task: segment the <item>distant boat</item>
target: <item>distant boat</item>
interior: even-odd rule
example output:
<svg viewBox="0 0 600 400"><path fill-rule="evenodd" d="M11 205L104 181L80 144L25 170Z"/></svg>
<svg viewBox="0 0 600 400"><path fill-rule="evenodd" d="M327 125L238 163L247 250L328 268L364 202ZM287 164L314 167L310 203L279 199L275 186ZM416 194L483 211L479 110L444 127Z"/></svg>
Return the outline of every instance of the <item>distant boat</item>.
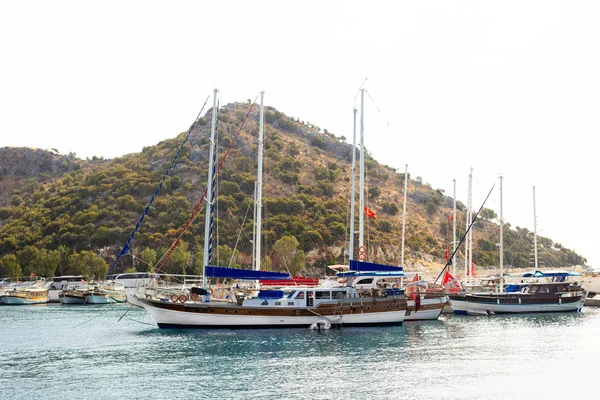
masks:
<svg viewBox="0 0 600 400"><path fill-rule="evenodd" d="M531 283L520 292L476 293L450 296L450 302L455 314L468 314L476 312L511 313L528 313L581 311L585 300L585 291L577 283L561 282L551 283Z"/></svg>
<svg viewBox="0 0 600 400"><path fill-rule="evenodd" d="M69 287L73 287L84 282L84 276L80 275L66 275L62 276L59 276L52 278L49 291L49 303L56 303L60 302L60 295L62 294L63 290Z"/></svg>
<svg viewBox="0 0 600 400"><path fill-rule="evenodd" d="M22 305L49 303L48 288L39 282L32 286L23 286L17 285L4 287L0 295L0 305Z"/></svg>
<svg viewBox="0 0 600 400"><path fill-rule="evenodd" d="M112 281L104 283L90 285L89 290L86 294L85 299L85 304L101 304L124 303L127 298L124 286L121 282L118 283Z"/></svg>
<svg viewBox="0 0 600 400"><path fill-rule="evenodd" d="M58 298L61 304L86 304L86 296L89 291L87 284L82 284L77 286L69 286L60 291Z"/></svg>

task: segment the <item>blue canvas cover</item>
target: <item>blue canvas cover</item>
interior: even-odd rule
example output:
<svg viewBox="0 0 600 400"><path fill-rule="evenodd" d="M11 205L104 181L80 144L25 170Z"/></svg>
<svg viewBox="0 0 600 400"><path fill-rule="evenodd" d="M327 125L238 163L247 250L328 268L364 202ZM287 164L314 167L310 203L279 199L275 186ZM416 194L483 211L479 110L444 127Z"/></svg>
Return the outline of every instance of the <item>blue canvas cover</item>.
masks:
<svg viewBox="0 0 600 400"><path fill-rule="evenodd" d="M403 267L397 266L393 266L366 262L362 262L355 260L350 260L350 270L353 271L403 271Z"/></svg>
<svg viewBox="0 0 600 400"><path fill-rule="evenodd" d="M247 270L232 268L210 266L206 266L204 272L206 277L239 279L246 280L268 280L289 279L290 275L286 273L265 271L261 271Z"/></svg>

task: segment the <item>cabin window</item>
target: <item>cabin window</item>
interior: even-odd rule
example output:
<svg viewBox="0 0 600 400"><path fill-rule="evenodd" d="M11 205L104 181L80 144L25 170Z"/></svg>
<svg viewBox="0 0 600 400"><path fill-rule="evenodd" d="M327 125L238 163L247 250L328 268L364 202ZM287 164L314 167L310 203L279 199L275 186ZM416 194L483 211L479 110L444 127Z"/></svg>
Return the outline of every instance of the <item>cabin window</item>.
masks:
<svg viewBox="0 0 600 400"><path fill-rule="evenodd" d="M331 299L331 292L329 291L316 291L315 298L318 299Z"/></svg>
<svg viewBox="0 0 600 400"><path fill-rule="evenodd" d="M294 304L294 302L289 302L287 303L289 306L293 306Z"/></svg>
<svg viewBox="0 0 600 400"><path fill-rule="evenodd" d="M275 306L276 305L280 306L281 304L281 302L275 302Z"/></svg>
<svg viewBox="0 0 600 400"><path fill-rule="evenodd" d="M356 283L357 285L360 284L372 284L373 282L373 278L366 278L368 279L364 279L360 280Z"/></svg>
<svg viewBox="0 0 600 400"><path fill-rule="evenodd" d="M294 298L299 299L304 299L305 297L305 292L303 291L299 291L296 297Z"/></svg>
<svg viewBox="0 0 600 400"><path fill-rule="evenodd" d="M550 293L549 288L545 286L544 287L540 287L538 291L538 293Z"/></svg>

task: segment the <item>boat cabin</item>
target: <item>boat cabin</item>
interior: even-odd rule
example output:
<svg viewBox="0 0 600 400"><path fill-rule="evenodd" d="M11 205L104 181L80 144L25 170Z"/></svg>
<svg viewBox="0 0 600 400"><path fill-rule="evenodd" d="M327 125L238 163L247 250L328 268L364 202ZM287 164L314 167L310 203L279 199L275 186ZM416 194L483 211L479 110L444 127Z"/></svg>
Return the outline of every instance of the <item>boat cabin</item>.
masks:
<svg viewBox="0 0 600 400"><path fill-rule="evenodd" d="M355 289L347 287L291 287L278 290L260 290L257 296L245 299L242 304L245 306L282 307L313 307L325 302L330 303L338 300L352 298L359 298L359 294Z"/></svg>

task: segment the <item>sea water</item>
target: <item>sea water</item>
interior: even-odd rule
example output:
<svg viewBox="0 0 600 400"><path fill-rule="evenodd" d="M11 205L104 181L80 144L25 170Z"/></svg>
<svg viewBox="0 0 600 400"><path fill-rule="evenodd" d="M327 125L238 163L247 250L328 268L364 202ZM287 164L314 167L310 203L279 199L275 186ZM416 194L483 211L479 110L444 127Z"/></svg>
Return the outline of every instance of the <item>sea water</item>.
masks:
<svg viewBox="0 0 600 400"><path fill-rule="evenodd" d="M598 373L600 369L600 309L588 307L581 313L537 314L514 316L443 316L437 321L407 323L395 327L346 328L318 332L307 329L215 330L159 330L144 310L124 304L89 306L45 305L0 307L0 399L321 399L560 399L598 396Z"/></svg>

